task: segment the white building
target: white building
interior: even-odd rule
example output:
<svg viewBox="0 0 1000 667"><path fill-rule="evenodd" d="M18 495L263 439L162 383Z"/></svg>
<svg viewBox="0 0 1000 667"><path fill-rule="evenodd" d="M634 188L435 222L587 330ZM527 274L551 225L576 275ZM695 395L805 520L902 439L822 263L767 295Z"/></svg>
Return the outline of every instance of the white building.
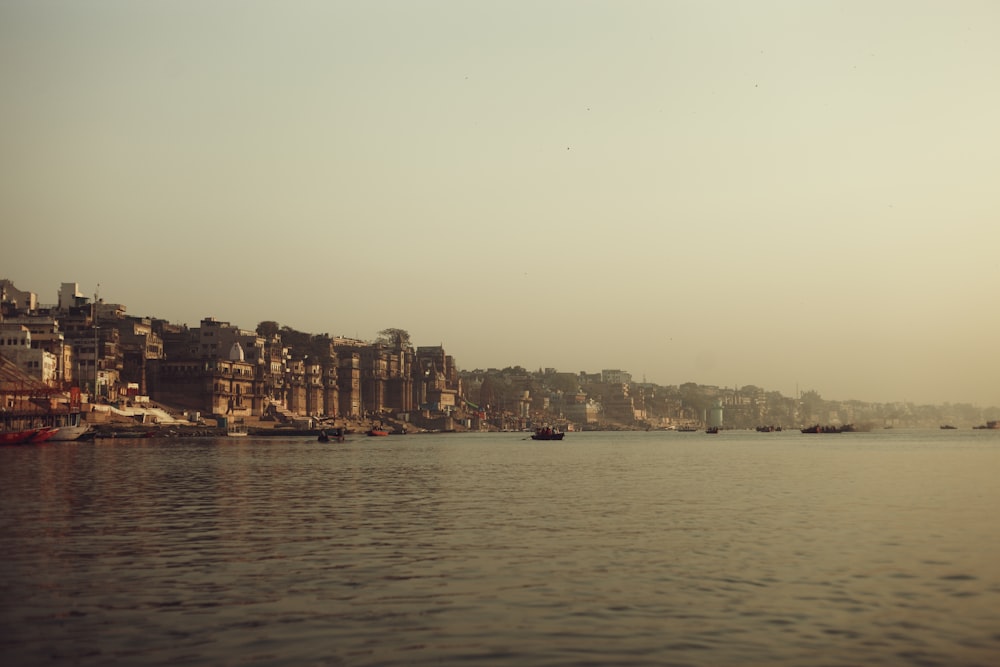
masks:
<svg viewBox="0 0 1000 667"><path fill-rule="evenodd" d="M18 366L20 370L30 377L39 380L49 386L54 385L58 379L58 359L56 355L41 349L33 349L31 343L31 331L25 326L20 324L0 323L0 354Z"/></svg>
<svg viewBox="0 0 1000 667"><path fill-rule="evenodd" d="M632 382L632 376L628 372L616 369L605 369L601 371L601 382L606 384L627 385Z"/></svg>

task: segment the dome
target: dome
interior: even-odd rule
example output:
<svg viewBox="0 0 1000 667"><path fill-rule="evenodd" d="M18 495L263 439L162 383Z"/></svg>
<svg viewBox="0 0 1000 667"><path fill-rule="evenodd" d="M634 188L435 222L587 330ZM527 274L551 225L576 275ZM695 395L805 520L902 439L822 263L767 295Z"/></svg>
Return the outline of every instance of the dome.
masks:
<svg viewBox="0 0 1000 667"><path fill-rule="evenodd" d="M245 355L243 349L237 340L233 345L230 351L229 356L229 361L245 361Z"/></svg>

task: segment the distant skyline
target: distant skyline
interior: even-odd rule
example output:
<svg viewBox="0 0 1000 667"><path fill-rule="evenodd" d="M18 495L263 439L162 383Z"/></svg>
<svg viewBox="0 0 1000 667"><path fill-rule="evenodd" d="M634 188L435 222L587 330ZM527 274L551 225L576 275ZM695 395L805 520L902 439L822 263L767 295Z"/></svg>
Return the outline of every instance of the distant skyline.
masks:
<svg viewBox="0 0 1000 667"><path fill-rule="evenodd" d="M572 372L619 368L658 384L757 385L789 395L812 388L828 399L1000 406L1000 312L994 301L1000 282L1000 85L999 3L989 2L610 2L260 2L39 2L0 0L0 147L0 276L52 303L61 282L78 282L83 293L126 305L129 312L196 326L207 315L250 329L267 319L304 331L373 339L384 327L406 328L417 345L443 344L463 369L518 365Z"/></svg>

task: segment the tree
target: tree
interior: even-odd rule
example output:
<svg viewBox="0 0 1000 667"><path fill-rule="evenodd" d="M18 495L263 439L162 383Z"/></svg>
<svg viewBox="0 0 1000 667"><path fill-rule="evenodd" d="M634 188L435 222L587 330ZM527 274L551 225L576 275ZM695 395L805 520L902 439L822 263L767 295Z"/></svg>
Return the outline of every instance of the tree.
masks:
<svg viewBox="0 0 1000 667"><path fill-rule="evenodd" d="M311 336L310 334L296 330L286 325L282 327L280 332L282 343L296 354L300 355L309 353Z"/></svg>
<svg viewBox="0 0 1000 667"><path fill-rule="evenodd" d="M397 328L387 328L378 332L378 337L376 342L381 343L396 348L402 348L410 346L411 342L410 335L405 329Z"/></svg>
<svg viewBox="0 0 1000 667"><path fill-rule="evenodd" d="M258 335L269 339L280 332L281 328L278 322L274 321L262 321L257 326L256 331Z"/></svg>

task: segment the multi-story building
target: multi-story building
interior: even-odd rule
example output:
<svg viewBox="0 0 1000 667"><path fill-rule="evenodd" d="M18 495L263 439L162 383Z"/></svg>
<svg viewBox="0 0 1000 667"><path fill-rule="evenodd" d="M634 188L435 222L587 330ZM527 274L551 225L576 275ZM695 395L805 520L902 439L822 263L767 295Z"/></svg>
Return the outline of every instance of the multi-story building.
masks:
<svg viewBox="0 0 1000 667"><path fill-rule="evenodd" d="M74 382L73 367L73 349L71 345L67 345L64 334L60 331L59 322L56 318L50 315L19 315L4 319L4 324L15 325L20 325L28 329L30 333L30 348L39 349L54 355L56 362L56 368L54 376L50 385L57 388L67 388Z"/></svg>
<svg viewBox="0 0 1000 667"><path fill-rule="evenodd" d="M87 305L89 301L80 291L78 283L62 283L59 291L57 309L61 312L68 312L75 308L81 307Z"/></svg>
<svg viewBox="0 0 1000 667"><path fill-rule="evenodd" d="M415 402L421 410L451 413L458 403L457 398L460 393L460 386L453 358L445 354L442 346L417 347L415 362L413 367Z"/></svg>
<svg viewBox="0 0 1000 667"><path fill-rule="evenodd" d="M227 357L202 358L171 358L168 353L166 357L150 364L149 381L152 399L177 407L220 415L246 416L259 414L262 407L255 374L255 365L246 362L239 344L234 344Z"/></svg>
<svg viewBox="0 0 1000 667"><path fill-rule="evenodd" d="M593 424L598 422L600 417L600 405L594 401L584 398L585 400L581 401L575 400L565 403L563 409L563 414L568 421L578 424Z"/></svg>
<svg viewBox="0 0 1000 667"><path fill-rule="evenodd" d="M6 305L5 311L12 312L28 313L33 312L37 309L37 297L36 293L19 290L14 286L13 282L7 279L0 279L0 302Z"/></svg>
<svg viewBox="0 0 1000 667"><path fill-rule="evenodd" d="M158 330L162 332L163 354L161 359L149 359L147 378L150 396L155 400L179 407L221 415L262 415L265 408L264 383L265 371L270 368L263 355L264 343L255 333L241 330L211 318L205 318L201 327L189 329L166 325L160 322L151 323L151 332ZM248 360L240 339L248 341L253 351L253 360Z"/></svg>
<svg viewBox="0 0 1000 667"><path fill-rule="evenodd" d="M243 349L238 342L234 342L230 349L228 358L216 357L209 360L209 369L212 382L212 400L211 413L238 416L261 415L262 406L262 397L259 390L261 384L256 378L256 365L246 360Z"/></svg>
<svg viewBox="0 0 1000 667"><path fill-rule="evenodd" d="M286 403L285 399L287 387L286 382L286 369L289 358L289 349L283 345L280 335L276 333L268 337L264 337L263 358L265 363L259 367L262 374L262 392L267 402Z"/></svg>
<svg viewBox="0 0 1000 667"><path fill-rule="evenodd" d="M2 322L0 326L0 353L19 368L25 375L41 382L50 387L57 385L58 359L56 355L32 345L32 335L28 327L21 324Z"/></svg>
<svg viewBox="0 0 1000 667"><path fill-rule="evenodd" d="M116 327L118 331L123 364L122 377L124 382L137 385L138 394L148 395L148 370L150 361L162 359L163 355L163 342L159 335L153 330L152 321L147 318L126 317L116 323Z"/></svg>
<svg viewBox="0 0 1000 667"><path fill-rule="evenodd" d="M300 358L294 358L289 362L286 383L287 408L294 413L302 415L331 417L339 414L337 378L338 376L334 358L329 356L317 358L304 355Z"/></svg>
<svg viewBox="0 0 1000 667"><path fill-rule="evenodd" d="M616 369L605 369L601 371L601 382L605 384L620 385L629 385L632 381L632 376L628 372Z"/></svg>
<svg viewBox="0 0 1000 667"><path fill-rule="evenodd" d="M361 367L360 352L348 349L346 350L338 350L337 354L338 364L338 381L339 413L344 416L353 417L358 417L362 415Z"/></svg>
<svg viewBox="0 0 1000 667"><path fill-rule="evenodd" d="M337 338L333 340L333 348L340 360L341 377L340 392L341 409L344 414L374 415L386 412L406 413L415 409L414 382L411 370L415 364L413 348L398 341L391 345L379 342L369 343L352 339ZM357 381L357 396L353 395L355 380Z"/></svg>
<svg viewBox="0 0 1000 667"><path fill-rule="evenodd" d="M633 397L629 395L629 384L621 384L619 385L611 385L611 389L603 398L602 403L605 415L611 420L627 424L631 424L637 420L637 416L635 404Z"/></svg>

